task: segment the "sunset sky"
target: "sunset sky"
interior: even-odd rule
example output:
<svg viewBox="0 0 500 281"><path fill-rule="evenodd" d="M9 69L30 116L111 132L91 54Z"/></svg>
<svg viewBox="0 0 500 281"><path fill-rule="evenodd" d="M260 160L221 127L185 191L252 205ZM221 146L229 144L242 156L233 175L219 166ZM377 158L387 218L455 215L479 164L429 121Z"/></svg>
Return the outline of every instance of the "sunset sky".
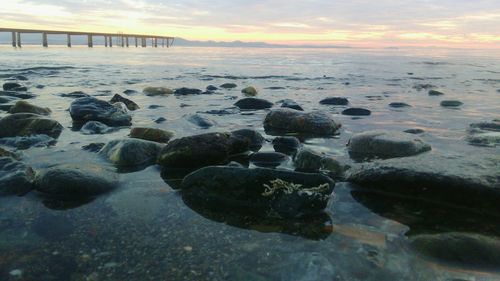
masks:
<svg viewBox="0 0 500 281"><path fill-rule="evenodd" d="M500 0L369 0L305 0L301 1L289 0L250 1L240 0L178 0L174 1L142 0L2 0L0 15L0 27L39 28L62 30L139 33L144 34L167 35L193 40L241 41L262 41L272 43L324 45L340 45L380 47L391 46L429 46L495 48L500 48Z"/></svg>

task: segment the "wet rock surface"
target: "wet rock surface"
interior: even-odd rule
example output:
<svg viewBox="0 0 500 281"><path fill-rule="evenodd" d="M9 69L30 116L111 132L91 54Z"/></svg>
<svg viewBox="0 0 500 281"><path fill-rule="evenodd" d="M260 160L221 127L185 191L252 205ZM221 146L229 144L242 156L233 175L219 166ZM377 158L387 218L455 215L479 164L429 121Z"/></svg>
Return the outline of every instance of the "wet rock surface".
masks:
<svg viewBox="0 0 500 281"><path fill-rule="evenodd" d="M13 114L18 113L31 113L40 115L44 115L46 116L51 114L51 110L49 108L36 106L25 101L18 101L9 109L9 113Z"/></svg>
<svg viewBox="0 0 500 281"><path fill-rule="evenodd" d="M38 115L29 113L17 113L5 117L0 120L0 138L11 137L19 137L43 134L54 138L58 138L61 133L63 129L62 125L58 122L54 120Z"/></svg>
<svg viewBox="0 0 500 281"><path fill-rule="evenodd" d="M470 124L469 128L467 130L467 135L466 139L471 145L495 147L500 145L500 121L495 121L490 122L483 122Z"/></svg>
<svg viewBox="0 0 500 281"><path fill-rule="evenodd" d="M335 134L341 125L333 120L330 114L319 111L305 113L289 109L276 109L267 114L264 121L264 129L271 134L290 133L306 134L327 136Z"/></svg>
<svg viewBox="0 0 500 281"><path fill-rule="evenodd" d="M132 117L123 109L117 106L115 106L105 101L90 97L79 98L72 102L69 109L70 114L73 120L77 125L86 123L88 121L98 121L110 126L127 126L131 125Z"/></svg>
<svg viewBox="0 0 500 281"><path fill-rule="evenodd" d="M216 123L212 120L200 114L196 113L197 114L192 114L187 116L186 119L191 123L201 128L209 128L216 125Z"/></svg>
<svg viewBox="0 0 500 281"><path fill-rule="evenodd" d="M174 92L175 95L198 95L203 93L203 91L199 89L191 88L187 88L183 87L183 88L176 89Z"/></svg>
<svg viewBox="0 0 500 281"><path fill-rule="evenodd" d="M127 139L115 140L108 143L99 151L99 155L104 157L116 166L133 167L144 167L156 163L156 160L160 151L164 146L155 142L131 138Z"/></svg>
<svg viewBox="0 0 500 281"><path fill-rule="evenodd" d="M460 101L456 100L444 100L440 102L440 105L443 107L459 107L463 105L464 104Z"/></svg>
<svg viewBox="0 0 500 281"><path fill-rule="evenodd" d="M143 93L147 96L166 96L171 95L175 92L174 91L168 88L164 87L147 87L143 89Z"/></svg>
<svg viewBox="0 0 500 281"><path fill-rule="evenodd" d="M342 115L355 116L367 116L371 115L371 111L367 109L363 108L349 108L342 111Z"/></svg>
<svg viewBox="0 0 500 281"><path fill-rule="evenodd" d="M329 98L322 99L319 103L323 105L342 105L340 106L348 105L349 103L348 99L344 97L327 97Z"/></svg>
<svg viewBox="0 0 500 281"><path fill-rule="evenodd" d="M234 104L234 105L243 110L260 110L270 108L274 105L270 102L266 100L257 98L244 98L239 100Z"/></svg>
<svg viewBox="0 0 500 281"><path fill-rule="evenodd" d="M289 157L285 154L277 152L259 152L252 154L250 157L250 162L257 166L262 167L276 167L278 166L289 159Z"/></svg>
<svg viewBox="0 0 500 281"><path fill-rule="evenodd" d="M111 104L115 103L120 102L126 105L127 109L133 111L140 109L140 108L136 103L131 100L121 96L119 94L115 94L110 101Z"/></svg>
<svg viewBox="0 0 500 281"><path fill-rule="evenodd" d="M156 128L136 127L135 127L131 129L130 134L129 134L131 138L134 138L146 140L161 143L167 143L174 135L172 132Z"/></svg>
<svg viewBox="0 0 500 281"><path fill-rule="evenodd" d="M276 152L280 152L286 154L292 155L296 153L300 146L300 141L295 137L290 136L286 136L284 137L277 137L272 141L273 147Z"/></svg>
<svg viewBox="0 0 500 281"><path fill-rule="evenodd" d="M32 183L34 176L34 171L29 166L10 157L5 157L0 155L0 195L21 195L29 191L33 188Z"/></svg>
<svg viewBox="0 0 500 281"><path fill-rule="evenodd" d="M222 88L227 89L232 89L237 87L238 86L234 83L225 83L219 86Z"/></svg>
<svg viewBox="0 0 500 281"><path fill-rule="evenodd" d="M249 86L245 88L240 91L247 96L255 96L259 93L258 92L256 88L252 86Z"/></svg>
<svg viewBox="0 0 500 281"><path fill-rule="evenodd" d="M247 143L250 150L254 151L258 151L263 145L265 141L264 137L258 132L256 130L248 129L240 129L235 131L231 132L232 136L241 140L242 140Z"/></svg>
<svg viewBox="0 0 500 281"><path fill-rule="evenodd" d="M103 123L96 121L90 121L86 123L85 123L80 130L81 133L85 135L104 134L116 131L116 128L110 127Z"/></svg>
<svg viewBox="0 0 500 281"><path fill-rule="evenodd" d="M32 93L25 92L11 91L0 91L0 96L11 97L22 99L31 99L36 97L36 95Z"/></svg>
<svg viewBox="0 0 500 281"><path fill-rule="evenodd" d="M301 111L304 111L304 109L296 102L290 99L286 99L282 101L281 106L283 108L289 108Z"/></svg>

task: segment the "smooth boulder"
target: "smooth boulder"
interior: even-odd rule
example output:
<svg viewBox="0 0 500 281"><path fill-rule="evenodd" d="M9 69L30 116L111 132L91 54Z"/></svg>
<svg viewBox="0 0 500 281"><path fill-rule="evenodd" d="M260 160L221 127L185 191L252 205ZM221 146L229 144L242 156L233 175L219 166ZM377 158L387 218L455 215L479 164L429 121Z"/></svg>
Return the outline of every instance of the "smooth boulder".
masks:
<svg viewBox="0 0 500 281"><path fill-rule="evenodd" d="M239 100L234 104L234 105L243 110L260 110L270 108L274 105L270 102L264 99L254 98L244 98Z"/></svg>
<svg viewBox="0 0 500 281"><path fill-rule="evenodd" d="M232 132L231 133L233 137L236 137L241 139L245 142L249 144L249 149L253 151L259 151L265 141L264 137L258 132L256 130L250 129L240 129Z"/></svg>
<svg viewBox="0 0 500 281"><path fill-rule="evenodd" d="M288 160L289 158L287 155L279 152L259 152L252 154L250 157L250 162L257 166L262 167L276 167L280 165L282 163Z"/></svg>
<svg viewBox="0 0 500 281"><path fill-rule="evenodd" d="M159 153L164 146L155 142L131 138L129 139L114 140L109 142L99 151L99 155L104 157L116 166L133 167L151 165L155 163Z"/></svg>
<svg viewBox="0 0 500 281"><path fill-rule="evenodd" d="M273 147L276 152L280 152L282 153L291 155L296 153L300 146L300 140L295 137L289 136L285 136L283 137L277 137L272 141Z"/></svg>
<svg viewBox="0 0 500 281"><path fill-rule="evenodd" d="M172 132L163 130L161 129L153 128L139 127L135 127L131 129L129 136L132 138L140 139L161 143L166 143L172 138L174 134Z"/></svg>
<svg viewBox="0 0 500 281"><path fill-rule="evenodd" d="M46 116L51 114L51 110L50 109L45 107L41 107L28 103L27 101L21 100L22 101L18 101L10 108L9 113L13 114L18 113L31 113L40 115L44 115Z"/></svg>
<svg viewBox="0 0 500 281"><path fill-rule="evenodd" d="M440 105L443 107L459 107L463 105L464 104L460 101L456 100L444 100L440 102Z"/></svg>
<svg viewBox="0 0 500 281"><path fill-rule="evenodd" d="M323 105L335 105L344 106L349 104L349 102L347 98L343 97L327 97L329 98L322 99L319 103Z"/></svg>
<svg viewBox="0 0 500 281"><path fill-rule="evenodd" d="M361 108L349 108L344 110L340 113L343 115L354 116L367 116L371 115L371 111L367 109Z"/></svg>
<svg viewBox="0 0 500 281"><path fill-rule="evenodd" d="M249 86L245 88L240 91L247 96L256 96L258 93L255 87L251 86Z"/></svg>
<svg viewBox="0 0 500 281"><path fill-rule="evenodd" d="M304 110L299 104L294 101L290 99L286 99L282 101L281 107L283 108L287 108L294 109L300 111L304 111Z"/></svg>
<svg viewBox="0 0 500 281"><path fill-rule="evenodd" d="M34 178L34 172L29 166L10 157L0 157L0 195L21 195L33 189L32 182Z"/></svg>
<svg viewBox="0 0 500 281"><path fill-rule="evenodd" d="M127 109L133 111L140 109L140 108L136 103L131 100L124 97L118 94L115 94L110 101L111 104L120 102L126 105Z"/></svg>
<svg viewBox="0 0 500 281"><path fill-rule="evenodd" d="M238 86L234 83L225 83L219 86L222 88L227 89L237 88L236 87Z"/></svg>
<svg viewBox="0 0 500 281"><path fill-rule="evenodd" d="M187 116L186 119L191 123L201 128L209 128L217 124L212 120L206 117L205 117L200 114L196 113L197 114L192 114Z"/></svg>
<svg viewBox="0 0 500 281"><path fill-rule="evenodd" d="M98 121L110 126L130 126L132 118L125 109L119 106L112 105L111 103L91 97L86 97L82 98L79 98L73 101L70 106L69 111L73 121L79 124L83 124L89 121Z"/></svg>
<svg viewBox="0 0 500 281"><path fill-rule="evenodd" d="M58 138L62 131L63 127L60 123L52 119L47 118L42 116L30 113L18 113L10 115L0 119L0 138L9 137L27 136L43 134L49 136L53 138Z"/></svg>
<svg viewBox="0 0 500 281"><path fill-rule="evenodd" d="M310 135L329 136L334 135L341 126L340 124L334 121L330 114L325 112L317 111L306 113L290 109L276 109L267 114L264 121L264 129L271 134L289 133L306 134Z"/></svg>

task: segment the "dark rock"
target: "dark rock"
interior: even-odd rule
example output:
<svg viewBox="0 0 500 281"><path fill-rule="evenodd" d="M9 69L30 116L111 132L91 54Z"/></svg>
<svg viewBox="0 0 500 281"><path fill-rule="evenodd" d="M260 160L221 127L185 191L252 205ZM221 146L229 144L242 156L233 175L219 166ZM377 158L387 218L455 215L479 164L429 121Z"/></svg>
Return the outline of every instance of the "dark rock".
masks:
<svg viewBox="0 0 500 281"><path fill-rule="evenodd" d="M141 139L155 142L160 143L166 143L172 138L174 134L172 132L163 130L161 129L153 128L135 127L131 129L130 133L130 137L133 138Z"/></svg>
<svg viewBox="0 0 500 281"><path fill-rule="evenodd" d="M217 87L213 85L210 85L206 87L206 90L209 91L215 91L219 89Z"/></svg>
<svg viewBox="0 0 500 281"><path fill-rule="evenodd" d="M32 182L34 177L34 173L32 169L23 163L16 160L10 157L0 157L0 195L13 195L15 194L20 195L24 194L29 191L33 189Z"/></svg>
<svg viewBox="0 0 500 281"><path fill-rule="evenodd" d="M286 99L282 101L281 107L284 108L289 108L301 111L303 111L303 108L298 104L294 101L290 99Z"/></svg>
<svg viewBox="0 0 500 281"><path fill-rule="evenodd" d="M86 151L93 152L97 152L101 150L105 145L105 143L90 143L90 144L82 146L82 149Z"/></svg>
<svg viewBox="0 0 500 281"><path fill-rule="evenodd" d="M175 95L197 95L202 94L203 91L199 89L190 88L186 88L185 87L177 89L174 92Z"/></svg>
<svg viewBox="0 0 500 281"><path fill-rule="evenodd" d="M47 147L55 145L57 142L57 140L47 135L43 134L38 135L22 136L14 137L10 137L0 138L0 143L7 146L14 147L21 150L28 149L32 147Z"/></svg>
<svg viewBox="0 0 500 281"><path fill-rule="evenodd" d="M16 98L12 97L4 97L0 96L0 104L10 103L17 100ZM9 109L10 111L10 108Z"/></svg>
<svg viewBox="0 0 500 281"><path fill-rule="evenodd" d="M91 96L81 91L73 91L75 92L67 93L63 93L58 96L64 97L71 98L80 98L89 97Z"/></svg>
<svg viewBox="0 0 500 281"><path fill-rule="evenodd" d="M440 96L445 94L441 92L436 90L430 90L428 93L429 96Z"/></svg>
<svg viewBox="0 0 500 281"><path fill-rule="evenodd" d="M270 86L272 87L267 87L264 89L275 90L282 90L286 89L285 87L277 86Z"/></svg>
<svg viewBox="0 0 500 281"><path fill-rule="evenodd" d="M467 131L468 135L467 134L466 140L472 145L493 147L500 146L500 121L495 120L491 122L486 122L476 123L470 124L470 125Z"/></svg>
<svg viewBox="0 0 500 281"><path fill-rule="evenodd" d="M371 115L371 111L367 109L361 108L349 108L342 111L343 116L344 115L355 116L366 116Z"/></svg>
<svg viewBox="0 0 500 281"><path fill-rule="evenodd" d="M48 196L52 196L66 198L66 197L73 198L93 197L103 193L109 192L118 186L118 175L105 167L86 163L75 165L57 165L37 172L35 179L36 190Z"/></svg>
<svg viewBox="0 0 500 281"><path fill-rule="evenodd" d="M408 104L403 102L392 102L394 103L390 103L389 106L390 107L395 108L399 108L410 107L412 106Z"/></svg>
<svg viewBox="0 0 500 281"><path fill-rule="evenodd" d="M255 87L251 86L244 88L241 92L247 96L256 96L258 93Z"/></svg>
<svg viewBox="0 0 500 281"><path fill-rule="evenodd" d="M217 124L214 121L207 118L197 113L195 114L188 115L186 119L191 123L194 124L199 127L204 128L208 128L213 126Z"/></svg>
<svg viewBox="0 0 500 281"><path fill-rule="evenodd" d="M17 113L5 117L0 120L0 138L8 137L27 136L43 134L49 136L53 138L58 138L61 133L63 129L62 125L58 122L54 120L43 117L39 115L28 113Z"/></svg>
<svg viewBox="0 0 500 281"><path fill-rule="evenodd" d="M306 148L302 148L297 154L294 158L294 164L297 171L312 172L316 172L320 170L322 166L321 161L323 157L324 156L311 150Z"/></svg>
<svg viewBox="0 0 500 281"><path fill-rule="evenodd" d="M0 157L8 157L13 158L17 160L19 160L19 155L17 155L17 154L7 150L1 147L0 148Z"/></svg>
<svg viewBox="0 0 500 281"><path fill-rule="evenodd" d="M234 83L225 83L219 86L222 88L227 89L237 88L236 87L238 86Z"/></svg>
<svg viewBox="0 0 500 281"><path fill-rule="evenodd" d="M276 152L259 152L252 154L250 157L250 162L257 166L262 167L276 167L278 166L289 159L287 155L282 153Z"/></svg>
<svg viewBox="0 0 500 281"><path fill-rule="evenodd" d="M410 134L399 132L376 130L378 131L369 131L353 135L350 140L348 146L349 154L355 159L362 159L375 157L384 159L398 157L404 157L416 155L431 150L431 146L427 144L419 138Z"/></svg>
<svg viewBox="0 0 500 281"><path fill-rule="evenodd" d="M28 81L28 78L26 76L22 75L16 75L10 78L21 81Z"/></svg>
<svg viewBox="0 0 500 281"><path fill-rule="evenodd" d="M123 94L130 95L134 95L139 93L135 90L127 89L128 90L124 90L123 93Z"/></svg>
<svg viewBox="0 0 500 281"><path fill-rule="evenodd" d="M147 96L166 96L170 95L174 93L174 91L168 88L162 87L146 87L143 91L143 93Z"/></svg>
<svg viewBox="0 0 500 281"><path fill-rule="evenodd" d="M9 113L13 114L18 113L31 113L41 115L46 115L46 116L51 114L51 110L48 108L41 107L34 105L31 104L23 100L19 101L18 101L9 109Z"/></svg>
<svg viewBox="0 0 500 281"><path fill-rule="evenodd" d="M230 107L232 108L227 108L215 110L211 110L203 112L204 113L216 115L227 115L236 114L240 113L240 111L238 107Z"/></svg>
<svg viewBox="0 0 500 281"><path fill-rule="evenodd" d="M116 93L110 101L110 103L115 103L120 102L126 105L127 109L133 111L134 111L141 108L136 104L136 103L128 99L123 97Z"/></svg>
<svg viewBox="0 0 500 281"><path fill-rule="evenodd" d="M84 98L78 98L71 103L69 111L73 121L79 124L83 124L89 121L98 121L110 126L127 126L131 125L131 116L127 113L125 109L113 105L105 101L97 99L93 97L86 97Z"/></svg>
<svg viewBox="0 0 500 281"><path fill-rule="evenodd" d="M443 100L445 101L441 101L440 104L443 107L459 107L463 105L463 103L459 101L455 100Z"/></svg>
<svg viewBox="0 0 500 281"><path fill-rule="evenodd" d="M265 140L263 136L258 132L254 130L250 129L241 129L231 132L233 136L241 139L249 145L249 149L253 151L259 151L262 146Z"/></svg>
<svg viewBox="0 0 500 281"><path fill-rule="evenodd" d="M306 113L290 109L276 109L268 113L264 121L264 127L266 131L272 134L291 133L296 133L312 135L320 135L324 136L333 135L342 126L334 121L330 114L321 111L317 111Z"/></svg>
<svg viewBox="0 0 500 281"><path fill-rule="evenodd" d="M7 91L0 91L0 96L5 96L12 97L20 99L29 99L34 98L37 96L34 94L25 92Z"/></svg>
<svg viewBox="0 0 500 281"><path fill-rule="evenodd" d="M277 137L272 141L274 150L277 152L280 152L285 154L292 155L296 153L300 146L300 141L295 137L290 136L286 136L284 137Z"/></svg>
<svg viewBox="0 0 500 281"><path fill-rule="evenodd" d="M3 90L6 91L27 91L26 87L23 86L18 83L12 82L8 82L3 84Z"/></svg>
<svg viewBox="0 0 500 281"><path fill-rule="evenodd" d="M224 208L233 212L246 212L263 215L270 214L286 218L301 217L322 212L328 203L335 183L327 177L319 174L310 174L262 168L251 169L222 166L206 167L187 175L182 182L183 197L187 197L193 200L197 199L210 208Z"/></svg>
<svg viewBox="0 0 500 281"><path fill-rule="evenodd" d="M416 128L417 129L408 129L404 131L405 133L416 134L421 134L425 132L424 130Z"/></svg>
<svg viewBox="0 0 500 281"><path fill-rule="evenodd" d="M343 97L328 97L330 98L326 98L320 101L319 103L325 105L337 105L344 106L349 104L349 102L347 98Z"/></svg>
<svg viewBox="0 0 500 281"><path fill-rule="evenodd" d="M196 135L173 140L168 143L161 151L158 160L159 164L166 167L177 168L197 168L205 166L221 164L226 164L230 155L244 152L249 150L249 143L242 138L236 137L229 133L208 133L206 134Z"/></svg>
<svg viewBox="0 0 500 281"><path fill-rule="evenodd" d="M163 117L160 117L155 120L153 121L158 124L165 122L167 120Z"/></svg>
<svg viewBox="0 0 500 281"><path fill-rule="evenodd" d="M104 134L110 133L111 132L116 131L116 128L109 127L106 125L100 122L96 121L90 121L86 123L85 123L80 130L81 133L85 135Z"/></svg>
<svg viewBox="0 0 500 281"><path fill-rule="evenodd" d="M157 161L158 154L163 147L161 144L155 142L132 138L130 139L114 140L108 143L99 151L99 155L103 156L113 164L119 166L132 167L152 165Z"/></svg>
<svg viewBox="0 0 500 281"><path fill-rule="evenodd" d="M273 106L273 103L263 99L253 98L245 98L238 100L234 105L243 110L258 110L270 108Z"/></svg>
<svg viewBox="0 0 500 281"><path fill-rule="evenodd" d="M152 109L162 108L165 106L157 105L151 105L147 108Z"/></svg>

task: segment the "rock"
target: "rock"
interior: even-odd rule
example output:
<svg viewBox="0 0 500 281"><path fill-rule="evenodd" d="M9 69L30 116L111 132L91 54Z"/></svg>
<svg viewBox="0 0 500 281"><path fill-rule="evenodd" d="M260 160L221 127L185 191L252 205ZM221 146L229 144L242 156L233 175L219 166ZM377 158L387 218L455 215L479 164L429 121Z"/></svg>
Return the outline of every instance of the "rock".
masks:
<svg viewBox="0 0 500 281"><path fill-rule="evenodd" d="M190 88L186 88L185 87L177 89L176 89L174 93L176 95L197 95L202 94L203 91L199 89Z"/></svg>
<svg viewBox="0 0 500 281"><path fill-rule="evenodd" d="M43 134L38 135L22 136L0 138L0 143L7 146L14 147L21 150L28 149L32 147L48 147L56 144L57 140L47 135Z"/></svg>
<svg viewBox="0 0 500 281"><path fill-rule="evenodd" d="M349 104L349 102L347 98L343 97L330 97L323 99L318 103L325 105L337 105L344 106Z"/></svg>
<svg viewBox="0 0 500 281"><path fill-rule="evenodd" d="M245 98L238 100L234 105L243 110L258 110L270 108L273 106L273 103L263 99L253 98Z"/></svg>
<svg viewBox="0 0 500 281"><path fill-rule="evenodd" d="M16 160L10 157L0 157L0 195L20 195L24 194L29 191L33 189L32 182L34 177L34 173L32 169L23 163Z"/></svg>
<svg viewBox="0 0 500 281"><path fill-rule="evenodd" d="M16 98L10 97L4 97L0 96L0 104L10 103L17 100ZM10 111L10 108L9 109Z"/></svg>
<svg viewBox="0 0 500 281"><path fill-rule="evenodd" d="M9 115L1 119L0 120L0 138L8 137L27 136L43 134L49 136L53 138L58 138L62 131L63 127L60 123L54 120L38 115L30 113L17 113L15 114Z"/></svg>
<svg viewBox="0 0 500 281"><path fill-rule="evenodd" d="M187 116L187 120L191 123L194 124L199 127L204 128L208 128L213 126L217 124L214 121L207 118L197 113L196 114L192 114Z"/></svg>
<svg viewBox="0 0 500 281"><path fill-rule="evenodd" d="M146 87L145 89L144 87L143 93L148 96L161 96L170 95L174 93L174 91L168 88L164 87Z"/></svg>
<svg viewBox="0 0 500 281"><path fill-rule="evenodd" d="M90 144L82 146L82 149L86 151L93 152L97 152L101 150L105 145L105 143L90 143Z"/></svg>
<svg viewBox="0 0 500 281"><path fill-rule="evenodd" d="M325 176L318 174L299 173L290 171L261 168L252 169L223 166L202 168L186 176L182 182L183 197L187 197L193 200L198 200L210 208L226 209L235 212L255 213L289 218L300 217L322 212L328 203L335 184L332 180Z"/></svg>
<svg viewBox="0 0 500 281"><path fill-rule="evenodd" d="M123 94L130 95L134 95L139 93L135 90L127 89L128 90L124 90L123 93Z"/></svg>
<svg viewBox="0 0 500 281"><path fill-rule="evenodd" d="M290 99L286 99L282 101L282 103L281 107L284 108L289 108L294 109L299 111L303 111L303 108L298 104L294 101Z"/></svg>
<svg viewBox="0 0 500 281"><path fill-rule="evenodd" d="M266 131L272 134L275 133L279 134L284 133L293 133L314 135L323 136L334 135L341 126L341 125L334 121L330 114L321 111L317 111L306 113L290 109L276 109L268 113L264 121L264 127Z"/></svg>
<svg viewBox="0 0 500 281"><path fill-rule="evenodd" d="M116 93L110 101L111 104L115 103L120 102L126 105L127 109L133 111L134 111L141 108L134 102L128 99L123 97Z"/></svg>
<svg viewBox="0 0 500 281"><path fill-rule="evenodd" d="M210 85L206 87L206 90L209 91L215 91L219 89L217 87L213 85Z"/></svg>
<svg viewBox="0 0 500 281"><path fill-rule="evenodd" d="M100 122L96 121L88 121L80 130L80 132L85 135L104 134L116 131L116 128L109 127L106 125Z"/></svg>
<svg viewBox="0 0 500 281"><path fill-rule="evenodd" d="M113 164L118 166L131 167L145 166L152 165L155 163L159 153L163 146L160 144L155 142L131 138L129 139L114 140L109 142L99 151L99 155L103 156L109 160Z"/></svg>
<svg viewBox="0 0 500 281"><path fill-rule="evenodd" d="M230 107L232 108L227 108L221 109L211 110L203 112L203 113L217 115L227 115L236 114L240 113L240 111L238 107Z"/></svg>
<svg viewBox="0 0 500 281"><path fill-rule="evenodd" d="M443 262L446 264L453 264L463 268L474 268L486 270L497 270L500 263L500 241L495 238L473 233L449 232L448 233L428 234L418 235L410 238L410 242L411 246L424 255Z"/></svg>
<svg viewBox="0 0 500 281"><path fill-rule="evenodd" d="M440 104L443 107L459 107L463 105L463 103L459 101L455 100L443 100L445 101L441 101Z"/></svg>
<svg viewBox="0 0 500 281"><path fill-rule="evenodd" d="M342 111L343 116L344 115L355 116L367 116L371 115L371 111L367 109L361 108L349 108Z"/></svg>
<svg viewBox="0 0 500 281"><path fill-rule="evenodd" d="M79 98L73 101L70 106L69 110L72 120L78 124L83 124L89 121L98 121L110 126L131 126L131 116L123 109L118 106L115 106L105 101L97 99L93 97L86 97L84 98Z"/></svg>
<svg viewBox="0 0 500 281"><path fill-rule="evenodd" d="M418 91L431 89L437 87L431 84L417 84L412 87Z"/></svg>
<svg viewBox="0 0 500 281"><path fill-rule="evenodd" d="M148 106L148 109L153 109L162 108L166 106L158 105L152 105Z"/></svg>
<svg viewBox="0 0 500 281"><path fill-rule="evenodd" d="M158 163L163 166L173 168L197 168L211 165L226 164L230 155L241 153L249 150L249 143L242 138L236 137L229 133L206 133L182 138L171 141L161 151L158 159Z"/></svg>
<svg viewBox="0 0 500 281"><path fill-rule="evenodd" d="M12 152L2 148L1 146L0 148L0 158L3 157L8 157L13 158L17 160L18 160L19 156L16 154Z"/></svg>
<svg viewBox="0 0 500 281"><path fill-rule="evenodd" d="M491 212L496 215L500 210L499 202L500 198L500 159L495 155L485 152L478 151L473 154L469 153L461 156L447 156L434 153L428 153L408 158L398 158L386 160L380 160L355 166L348 172L347 180L372 190L394 193L409 197L421 198L444 204L455 204L461 207L469 207L478 212Z"/></svg>
<svg viewBox="0 0 500 281"><path fill-rule="evenodd" d="M410 107L412 106L408 104L403 102L392 102L394 103L390 103L389 106L390 107L395 108L399 108Z"/></svg>
<svg viewBox="0 0 500 281"><path fill-rule="evenodd" d="M22 75L16 75L10 78L21 81L28 81L28 78L26 76Z"/></svg>
<svg viewBox="0 0 500 281"><path fill-rule="evenodd" d="M276 152L280 152L286 154L291 155L295 154L300 146L300 141L295 137L290 136L286 136L284 137L277 137L272 141L273 147Z"/></svg>
<svg viewBox="0 0 500 281"><path fill-rule="evenodd" d="M278 166L289 159L287 155L282 153L276 152L259 152L252 154L250 157L250 162L251 162L255 165L261 167L276 167Z"/></svg>
<svg viewBox="0 0 500 281"><path fill-rule="evenodd" d="M253 151L259 151L265 141L264 137L258 132L254 130L250 129L241 129L234 131L231 133L233 137L239 138L241 139L249 145L249 149Z"/></svg>
<svg viewBox="0 0 500 281"><path fill-rule="evenodd" d="M64 97L71 98L78 98L89 97L91 96L81 91L73 91L75 92L67 93L63 93L58 96Z"/></svg>
<svg viewBox="0 0 500 281"><path fill-rule="evenodd" d="M320 170L322 166L321 161L323 157L322 155L311 150L306 148L302 148L296 155L294 159L294 163L296 170L300 171L309 172L316 172Z"/></svg>
<svg viewBox="0 0 500 281"><path fill-rule="evenodd" d="M484 146L494 147L500 145L500 121L495 121L490 122L486 122L476 123L470 124L470 125L467 131L468 135L466 139L471 145Z"/></svg>
<svg viewBox="0 0 500 281"><path fill-rule="evenodd" d="M429 96L440 96L445 94L441 92L436 90L430 90L428 93Z"/></svg>
<svg viewBox="0 0 500 281"><path fill-rule="evenodd" d="M26 87L23 86L18 83L14 82L8 82L3 84L3 90L6 91L27 91Z"/></svg>
<svg viewBox="0 0 500 281"><path fill-rule="evenodd" d="M24 99L29 99L34 98L37 96L34 94L25 92L7 91L0 91L0 96L15 97L13 98Z"/></svg>
<svg viewBox="0 0 500 281"><path fill-rule="evenodd" d="M172 132L163 130L162 129L152 128L139 127L135 127L131 129L130 134L129 134L131 138L135 138L140 139L151 141L159 143L167 143L174 135Z"/></svg>
<svg viewBox="0 0 500 281"><path fill-rule="evenodd" d="M164 117L160 117L155 120L153 121L158 124L159 124L164 122L167 121Z"/></svg>
<svg viewBox="0 0 500 281"><path fill-rule="evenodd" d="M222 88L227 89L237 88L236 87L238 86L234 83L225 83L219 86Z"/></svg>
<svg viewBox="0 0 500 281"><path fill-rule="evenodd" d="M58 165L36 172L35 181L36 190L45 195L64 198L76 198L93 197L108 192L114 189L118 186L118 175L105 167L92 164L81 163L77 165Z"/></svg>
<svg viewBox="0 0 500 281"><path fill-rule="evenodd" d="M241 92L247 96L256 96L258 93L255 87L251 86L244 88Z"/></svg>
<svg viewBox="0 0 500 281"><path fill-rule="evenodd" d="M374 131L369 131L353 135L350 140L348 146L348 151L352 158L361 160L367 158L380 158L384 159L398 157L404 157L416 155L431 150L431 146L427 144L419 138L411 134L389 131L378 130Z"/></svg>
<svg viewBox="0 0 500 281"><path fill-rule="evenodd" d="M405 133L414 134L421 134L425 132L425 131L421 129L416 128L414 129L408 129L404 131Z"/></svg>
<svg viewBox="0 0 500 281"><path fill-rule="evenodd" d="M35 105L33 105L23 100L19 101L18 101L10 108L9 113L13 114L18 113L31 113L41 115L50 115L51 111L49 108L39 107Z"/></svg>

